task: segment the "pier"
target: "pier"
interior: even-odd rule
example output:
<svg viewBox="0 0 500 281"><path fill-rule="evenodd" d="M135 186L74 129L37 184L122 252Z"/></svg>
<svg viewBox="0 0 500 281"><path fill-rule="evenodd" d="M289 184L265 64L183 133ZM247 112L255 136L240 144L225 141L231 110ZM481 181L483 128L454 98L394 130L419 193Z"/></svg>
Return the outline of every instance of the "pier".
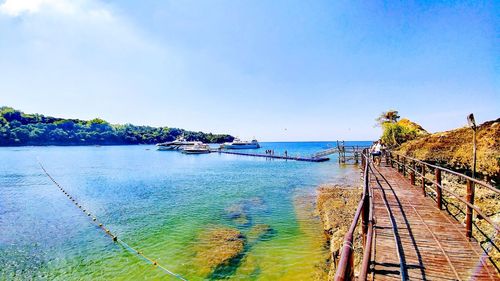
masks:
<svg viewBox="0 0 500 281"><path fill-rule="evenodd" d="M291 156L267 154L249 153L239 152L235 152L223 150L215 150L212 152L220 152L218 153L237 155L248 156L259 157L275 159L290 160L300 161L313 162L322 162L329 161L330 159L326 157L309 157Z"/></svg>
<svg viewBox="0 0 500 281"><path fill-rule="evenodd" d="M474 195L476 188L493 196L499 196L500 190L487 183L453 171L408 157L389 153L380 167L370 162L370 157L362 154L364 186L362 196L352 223L344 238L344 242L336 269L335 280L500 280L498 265L490 257L498 253L498 246L495 238L500 229L498 223L490 219L479 206L474 203ZM457 194L443 179L443 175L457 177L465 184L461 187L466 191L466 196ZM450 213L446 206L459 205L465 209L462 213L464 217L460 219ZM358 269L354 267L354 254L361 261ZM358 240L362 246L361 253L353 248ZM357 233L363 234L356 239ZM355 230L360 227L360 231Z"/></svg>
<svg viewBox="0 0 500 281"><path fill-rule="evenodd" d="M338 159L339 163L346 163L351 162L357 164L359 163L363 149L368 148L367 146L345 146L344 141L341 142L337 141L337 146L327 149L318 152L313 155L313 158L324 157L328 155L334 154L338 154Z"/></svg>
<svg viewBox="0 0 500 281"><path fill-rule="evenodd" d="M359 163L363 149L369 148L366 146L345 146L343 141L341 142L337 141L337 146L323 150L315 153L308 157L306 156L277 155L271 154L252 153L242 152L237 152L225 150L217 149L212 149L211 152L217 152L227 154L239 155L248 156L269 158L274 159L293 160L297 161L316 162L323 162L331 160L326 156L334 154L338 154L338 159L339 163L346 163L350 162L355 164Z"/></svg>

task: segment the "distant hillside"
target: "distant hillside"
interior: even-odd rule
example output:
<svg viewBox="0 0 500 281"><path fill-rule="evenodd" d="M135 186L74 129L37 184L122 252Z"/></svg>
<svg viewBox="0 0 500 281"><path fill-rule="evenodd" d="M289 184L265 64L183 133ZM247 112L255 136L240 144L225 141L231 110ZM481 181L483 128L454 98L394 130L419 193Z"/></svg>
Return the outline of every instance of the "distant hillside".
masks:
<svg viewBox="0 0 500 281"><path fill-rule="evenodd" d="M130 124L120 125L115 125L98 118L86 121L85 120L56 118L39 114L27 114L9 107L0 107L0 146L45 145L113 145L136 144L153 144L173 140L182 134L188 140L202 141L208 143L220 143L228 141L232 141L234 137L224 134L217 134L187 131L182 129L163 127L135 126Z"/></svg>
<svg viewBox="0 0 500 281"><path fill-rule="evenodd" d="M432 134L420 137L414 140L403 143L397 150L404 154L424 161L438 163L452 168L458 170L471 170L472 158L472 129L465 127L449 131ZM482 174L491 178L500 179L500 118L495 120L486 122L479 126L477 132L477 171Z"/></svg>

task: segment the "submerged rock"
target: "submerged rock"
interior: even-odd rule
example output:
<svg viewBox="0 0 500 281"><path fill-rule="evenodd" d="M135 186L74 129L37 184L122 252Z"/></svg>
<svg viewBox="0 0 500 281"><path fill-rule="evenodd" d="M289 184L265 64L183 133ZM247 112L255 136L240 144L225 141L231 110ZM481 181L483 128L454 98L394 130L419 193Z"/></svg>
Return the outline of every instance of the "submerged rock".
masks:
<svg viewBox="0 0 500 281"><path fill-rule="evenodd" d="M249 227L252 223L250 211L255 212L264 210L265 208L264 202L262 198L258 197L252 197L252 198L241 200L231 205L225 209L226 215L231 220L236 224L240 226Z"/></svg>
<svg viewBox="0 0 500 281"><path fill-rule="evenodd" d="M252 244L258 241L270 239L275 233L275 231L270 225L266 224L258 224L256 225L255 225L249 230L247 234L248 242L250 244Z"/></svg>
<svg viewBox="0 0 500 281"><path fill-rule="evenodd" d="M240 203L238 203L232 205L225 209L227 217L235 222L236 224L241 225L247 225L250 223L250 219L247 213L247 211L244 205Z"/></svg>
<svg viewBox="0 0 500 281"><path fill-rule="evenodd" d="M240 278L238 279L253 280L259 280L260 275L262 273L262 269L260 265L261 262L263 262L260 257L261 256L256 255L251 252L249 252L242 260L240 265L236 271L234 275L235 276L239 276Z"/></svg>
<svg viewBox="0 0 500 281"><path fill-rule="evenodd" d="M195 263L199 267L201 276L208 276L217 271L221 271L224 267L229 267L240 257L244 250L245 246L245 236L238 230L226 227L217 227L204 231L199 235L197 244L195 247L196 254L195 259Z"/></svg>
<svg viewBox="0 0 500 281"><path fill-rule="evenodd" d="M242 201L246 206L253 208L260 208L264 207L264 200L260 197L251 197L253 198L246 199Z"/></svg>

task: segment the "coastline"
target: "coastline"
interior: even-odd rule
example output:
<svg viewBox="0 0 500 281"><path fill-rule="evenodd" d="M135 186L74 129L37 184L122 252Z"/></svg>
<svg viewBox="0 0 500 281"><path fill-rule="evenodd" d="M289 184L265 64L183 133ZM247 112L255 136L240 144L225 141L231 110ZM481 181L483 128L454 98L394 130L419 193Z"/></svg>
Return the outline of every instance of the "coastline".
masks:
<svg viewBox="0 0 500 281"><path fill-rule="evenodd" d="M317 188L316 205L318 214L320 218L324 236L324 244L329 250L329 254L325 264L328 266L328 273L327 280L333 280L341 248L343 244L344 236L350 226L353 217L362 191L361 188L362 182L359 167L356 165L352 168L356 170L348 177L341 178L334 183L322 185ZM355 242L354 249L357 253L361 251L361 240L356 237ZM355 255L354 265L360 264L359 255Z"/></svg>
<svg viewBox="0 0 500 281"><path fill-rule="evenodd" d="M315 188L314 192L310 193L301 193L295 194L293 199L295 212L301 231L308 237L310 237L311 247L315 249L321 253L316 263L315 269L310 272L309 280L333 280L337 262L343 242L344 236L351 223L361 192L361 177L359 166L355 165L346 165L344 169L353 169L348 174L337 178L328 183L321 184ZM357 243L355 246L355 251L361 251L361 240L357 238ZM354 264L358 264L360 260L356 259Z"/></svg>
<svg viewBox="0 0 500 281"><path fill-rule="evenodd" d="M161 277L161 272L152 271L140 260L132 258L89 224L88 218L62 198L60 192L42 177L34 156L38 157L58 182L91 212L103 220L118 237L190 280L197 280L202 276L252 278L258 276L262 280L309 280L318 273L325 277L325 261L328 257L328 249L324 247L323 229L314 207L316 189L321 183L335 182L356 170L351 165L341 169L335 161L314 165L294 161L270 160L229 155L188 156L174 152L155 152L153 146L106 146L100 147L78 146L51 146L17 147L0 149L3 159L0 168L4 175L0 181L5 188L0 189L0 197L5 203L6 219L1 227L6 230L5 237L14 246L8 251L0 252L0 260L14 260L4 269L8 277L19 271L28 279L40 272L51 278L59 274L70 280L90 276L95 279L115 280L125 276L140 277L146 270L148 276ZM305 155L322 149L326 143L265 144L279 151L285 149ZM295 194L309 194L305 220L314 216L314 221L300 221L294 207ZM213 236L229 241L226 247L221 247L206 266L196 263L214 250L208 246ZM26 252L37 242L36 263L30 262ZM51 263L51 250L61 256L61 263ZM102 262L103 248L110 249L106 262ZM82 265L78 263L84 251L86 262ZM38 222L33 229L33 220Z"/></svg>

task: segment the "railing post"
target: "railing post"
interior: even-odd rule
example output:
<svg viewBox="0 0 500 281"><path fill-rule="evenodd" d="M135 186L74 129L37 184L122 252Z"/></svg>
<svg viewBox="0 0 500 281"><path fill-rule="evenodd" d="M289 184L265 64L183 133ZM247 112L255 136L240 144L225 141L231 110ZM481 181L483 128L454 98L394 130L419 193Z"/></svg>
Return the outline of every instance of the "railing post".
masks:
<svg viewBox="0 0 500 281"><path fill-rule="evenodd" d="M405 168L406 164L406 159L407 158L403 157L402 162L402 173L405 178L406 176L406 166Z"/></svg>
<svg viewBox="0 0 500 281"><path fill-rule="evenodd" d="M363 244L363 246L366 245L366 242L368 230L369 221L370 209L370 198L368 188L368 184L370 184L366 182L364 188L365 188L365 195L363 199L364 203L363 202L362 223ZM366 178L365 178L365 182L368 179Z"/></svg>
<svg viewBox="0 0 500 281"><path fill-rule="evenodd" d="M441 211L442 207L442 191L441 186L442 182L441 179L441 170L437 168L435 168L435 174L436 190L437 194L436 195L437 206Z"/></svg>
<svg viewBox="0 0 500 281"><path fill-rule="evenodd" d="M363 175L363 180L364 184L363 189L364 187L363 193L364 197L363 198L362 219L362 227L363 241L363 245L365 245L368 228L369 214L369 193L368 188L369 190L368 175L368 170L367 172L368 167L364 164Z"/></svg>
<svg viewBox="0 0 500 281"><path fill-rule="evenodd" d="M473 213L473 209L470 206L466 206L466 237L471 238L472 236ZM475 191L474 188L474 184L469 178L467 181L467 194L466 201L472 205L474 204L474 195Z"/></svg>
<svg viewBox="0 0 500 281"><path fill-rule="evenodd" d="M425 183L425 175L426 169L424 164L421 164L421 175L422 173L421 182L421 186L424 198L426 196Z"/></svg>
<svg viewBox="0 0 500 281"><path fill-rule="evenodd" d="M347 276L349 278L346 280L354 280L354 256L353 252L350 253L349 262L349 268Z"/></svg>
<svg viewBox="0 0 500 281"><path fill-rule="evenodd" d="M397 166L397 171L400 172L400 162L399 155L396 155L396 159L397 163L396 162Z"/></svg>
<svg viewBox="0 0 500 281"><path fill-rule="evenodd" d="M410 172L410 182L412 186L415 185L415 161L413 161L411 162L412 170Z"/></svg>
<svg viewBox="0 0 500 281"><path fill-rule="evenodd" d="M368 205L369 207L369 196L365 196L363 200L364 201L363 205L362 214L362 229L363 247L366 243L366 240L368 228L369 212Z"/></svg>

